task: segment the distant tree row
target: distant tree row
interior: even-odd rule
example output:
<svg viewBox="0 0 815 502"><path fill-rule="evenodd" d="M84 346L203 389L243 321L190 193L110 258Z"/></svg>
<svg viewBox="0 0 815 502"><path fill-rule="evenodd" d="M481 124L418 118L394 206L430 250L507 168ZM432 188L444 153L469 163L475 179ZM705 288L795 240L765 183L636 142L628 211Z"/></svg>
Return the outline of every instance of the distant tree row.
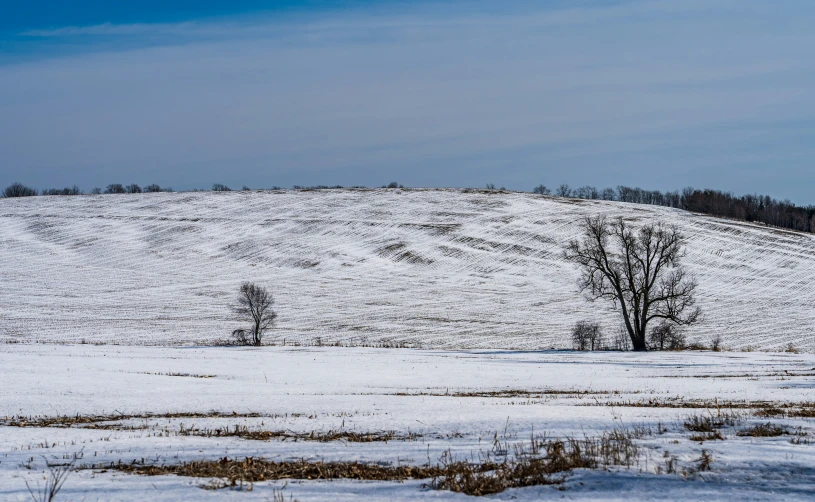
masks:
<svg viewBox="0 0 815 502"><path fill-rule="evenodd" d="M108 194L143 193L166 192L173 192L173 189L169 187L163 188L156 184L151 184L141 188L139 185L135 184L124 185L116 183L108 185L104 191L98 188L94 188L91 193L96 194L103 193Z"/></svg>
<svg viewBox="0 0 815 502"><path fill-rule="evenodd" d="M2 193L2 197L24 197L42 195L47 196L51 195L68 196L82 195L85 193L75 185L71 187L44 189L40 191L36 189L26 186L20 183L13 183L4 189ZM142 187L136 184L123 185L118 183L108 185L106 189L94 188L88 193L93 194L114 194L137 193L162 192L171 192L174 190L168 187L163 188L156 184L153 184Z"/></svg>
<svg viewBox="0 0 815 502"><path fill-rule="evenodd" d="M560 185L554 192L556 196L573 198L605 200L672 207L700 213L808 232L815 232L815 206L798 206L788 200L781 201L765 195L749 195L739 196L719 190L686 188L681 191L664 192L624 186L619 186L615 189L607 188L600 190L592 186L585 186L573 189L566 185ZM542 184L533 189L533 194L552 195L553 191Z"/></svg>
<svg viewBox="0 0 815 502"><path fill-rule="evenodd" d="M532 192L537 194L586 199L604 200L672 207L722 217L815 233L815 205L798 206L788 200L780 201L766 195L750 195L738 196L718 190L686 188L681 191L664 192L623 186L601 189L591 186L573 188L563 183L553 190L543 185L536 186ZM84 194L77 186L39 190L14 182L3 190L2 197L23 197L41 195L79 195ZM173 192L172 188L152 184L142 187L136 184L123 185L117 183L108 185L105 189L93 188L89 194L114 194L164 192ZM341 185L330 186L326 185L307 186L294 185L293 190L342 189ZM224 184L217 183L212 185L212 191L223 192L233 190ZM392 182L382 188L405 188L400 183ZM486 189L495 190L495 184L488 184ZM251 190L246 185L240 190ZM354 186L350 188L366 188L363 186ZM272 190L282 189L276 186Z"/></svg>
<svg viewBox="0 0 815 502"><path fill-rule="evenodd" d="M38 190L19 183L13 183L1 192L2 197L24 197L42 195L81 195L85 193L76 186L59 189L58 188ZM156 184L152 184L142 187L137 184L126 185L115 183L109 185L104 189L96 187L90 190L88 194L126 194L160 192L174 192L171 187L162 187ZM308 186L294 185L291 189L300 190L343 189L343 185L322 185ZM229 186L219 183L212 184L211 192L225 192L234 191ZM404 185L392 182L381 188L404 188ZM364 186L352 186L349 188L360 189L368 188ZM248 186L244 185L240 191L252 190ZM270 190L283 190L278 186L272 186ZM206 191L199 189L192 189L193 192Z"/></svg>

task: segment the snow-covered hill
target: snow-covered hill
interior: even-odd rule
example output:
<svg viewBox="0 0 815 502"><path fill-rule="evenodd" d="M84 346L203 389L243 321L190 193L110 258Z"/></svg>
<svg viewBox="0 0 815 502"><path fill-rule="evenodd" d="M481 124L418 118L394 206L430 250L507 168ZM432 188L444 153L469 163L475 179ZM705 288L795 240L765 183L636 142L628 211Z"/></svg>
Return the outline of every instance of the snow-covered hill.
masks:
<svg viewBox="0 0 815 502"><path fill-rule="evenodd" d="M679 226L689 238L686 263L699 280L698 296L706 319L688 333L691 339L706 339L717 333L733 348L780 349L791 343L804 350L815 350L815 240L814 236L697 215L673 209L609 202L564 199L526 194L452 190L327 190L317 191L214 192L0 199L0 340L82 341L133 344L207 343L226 337L236 326L229 309L241 281L255 281L273 289L281 321L270 337L289 341L362 343L401 342L429 347L530 348L567 347L569 330L578 319L601 319L608 337L619 329L619 319L609 304L587 302L576 289L577 270L561 258L562 248L583 216L600 213L641 221L657 219Z"/></svg>

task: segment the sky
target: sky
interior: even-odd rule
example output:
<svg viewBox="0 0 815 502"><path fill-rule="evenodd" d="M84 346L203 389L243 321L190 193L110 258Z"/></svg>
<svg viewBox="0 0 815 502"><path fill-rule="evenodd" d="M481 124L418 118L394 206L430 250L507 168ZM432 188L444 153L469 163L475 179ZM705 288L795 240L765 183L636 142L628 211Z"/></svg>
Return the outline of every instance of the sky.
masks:
<svg viewBox="0 0 815 502"><path fill-rule="evenodd" d="M808 0L585 0L420 1L328 0L263 2L252 0L146 0L138 2L32 0L0 10L0 186L17 181L42 189L76 184L85 190L113 183L159 184L177 189L206 188L214 183L255 188L300 185L380 186L394 180L407 186L480 187L488 184L529 191L536 185L607 186L626 185L665 190L704 186L738 193L763 193L802 204L815 204L815 57L815 3Z"/></svg>

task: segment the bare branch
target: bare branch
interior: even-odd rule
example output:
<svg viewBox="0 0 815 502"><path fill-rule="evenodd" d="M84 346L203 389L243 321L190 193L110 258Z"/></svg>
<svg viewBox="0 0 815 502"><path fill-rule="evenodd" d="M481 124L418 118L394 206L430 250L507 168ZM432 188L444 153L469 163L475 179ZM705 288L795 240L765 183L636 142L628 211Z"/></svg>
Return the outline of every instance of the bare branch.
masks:
<svg viewBox="0 0 815 502"><path fill-rule="evenodd" d="M578 285L590 300L604 299L612 301L621 312L635 350L646 350L646 337L648 322L658 318L666 322L681 326L692 324L700 320L701 312L695 305L694 293L698 283L679 265L683 255L684 236L674 227L667 227L660 223L643 225L635 232L622 217L610 222L603 216L587 217L581 225L582 237L569 242L564 253L564 258L578 265L581 273Z"/></svg>
<svg viewBox="0 0 815 502"><path fill-rule="evenodd" d="M252 325L249 330L233 330L233 336L240 344L241 340L251 341L252 344L257 346L261 345L264 332L273 327L277 315L272 308L274 302L271 294L264 288L254 284L246 282L241 285L236 304L233 309L239 320L251 321Z"/></svg>

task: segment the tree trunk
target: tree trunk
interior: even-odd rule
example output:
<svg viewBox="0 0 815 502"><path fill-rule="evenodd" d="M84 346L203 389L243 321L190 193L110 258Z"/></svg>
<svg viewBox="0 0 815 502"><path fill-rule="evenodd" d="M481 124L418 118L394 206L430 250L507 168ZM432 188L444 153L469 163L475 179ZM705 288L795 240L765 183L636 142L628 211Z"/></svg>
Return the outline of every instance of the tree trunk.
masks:
<svg viewBox="0 0 815 502"><path fill-rule="evenodd" d="M632 342L632 347L634 351L646 351L647 349L644 333L640 334L634 333L629 330L629 334Z"/></svg>

